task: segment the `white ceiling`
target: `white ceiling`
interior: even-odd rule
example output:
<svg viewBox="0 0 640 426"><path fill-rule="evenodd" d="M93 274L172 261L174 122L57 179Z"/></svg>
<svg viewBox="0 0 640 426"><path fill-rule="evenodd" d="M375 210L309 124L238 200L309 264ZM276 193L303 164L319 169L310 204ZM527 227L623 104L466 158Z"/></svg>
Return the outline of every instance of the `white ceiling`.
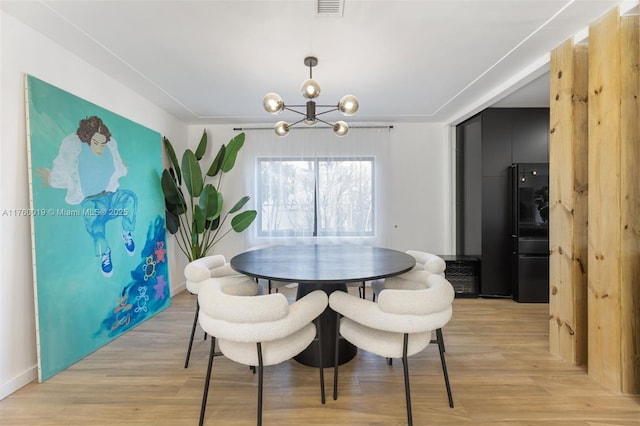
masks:
<svg viewBox="0 0 640 426"><path fill-rule="evenodd" d="M367 123L412 122L454 122L500 100L499 106L548 106L548 54L551 49L587 28L597 17L619 4L622 11L631 9L627 0L345 0L343 16L317 16L314 0L212 0L208 1L166 0L74 0L0 0L1 9L29 25L188 124L228 124L273 123L275 118L262 109L262 95L274 90L289 104L304 104L299 88L310 72L302 60L311 54L320 60L312 73L323 89L318 104L336 104L341 95L352 94L360 99L360 111L348 121ZM504 96L522 87L508 99Z"/></svg>

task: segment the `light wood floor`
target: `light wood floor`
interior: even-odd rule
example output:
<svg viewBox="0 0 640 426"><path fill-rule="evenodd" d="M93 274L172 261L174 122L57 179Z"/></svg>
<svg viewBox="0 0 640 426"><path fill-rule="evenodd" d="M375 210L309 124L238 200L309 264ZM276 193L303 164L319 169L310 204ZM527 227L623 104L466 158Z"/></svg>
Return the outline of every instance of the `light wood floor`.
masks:
<svg viewBox="0 0 640 426"><path fill-rule="evenodd" d="M455 405L449 409L436 344L409 360L415 425L546 425L550 426L605 425L640 425L640 397L613 393L590 379L583 368L574 367L548 354L548 306L541 304L518 304L510 300L455 299L453 318L444 330L447 362ZM195 297L185 292L174 297L170 308L44 383L29 384L0 402L0 425L197 425L209 347L198 331L189 369L183 369L185 351L195 305ZM333 369L325 369L328 402L323 406L320 402L317 370L291 361L265 369L264 424L269 425L406 425L402 364L398 359L390 367L379 357L360 351L355 359L340 368L340 393L338 401L331 400ZM255 425L257 378L248 368L216 356L205 423L209 425ZM287 294L293 298L293 290L286 289Z"/></svg>

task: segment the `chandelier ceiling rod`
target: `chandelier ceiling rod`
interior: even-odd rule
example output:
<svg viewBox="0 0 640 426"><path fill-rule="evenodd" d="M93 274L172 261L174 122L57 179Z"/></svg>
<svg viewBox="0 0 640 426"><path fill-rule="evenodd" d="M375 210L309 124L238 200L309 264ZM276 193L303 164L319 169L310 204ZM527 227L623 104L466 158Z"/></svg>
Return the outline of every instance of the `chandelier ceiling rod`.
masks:
<svg viewBox="0 0 640 426"><path fill-rule="evenodd" d="M356 125L349 127L352 129L384 129L391 130L395 127L392 125ZM252 126L247 127L234 127L232 131L243 131L264 130L272 130L274 127ZM309 127L308 130L319 130L323 128L317 127Z"/></svg>
<svg viewBox="0 0 640 426"><path fill-rule="evenodd" d="M290 124L285 121L280 121L275 124L275 132L280 136L285 136L293 126L303 122L309 126L313 126L319 122L330 126L338 136L343 136L348 132L349 128L348 124L343 121L338 121L333 124L318 118L318 116L335 111L339 111L346 116L350 116L356 113L359 107L358 99L352 95L343 96L340 100L337 105L319 105L313 100L319 96L320 92L320 85L313 79L312 70L318 63L318 58L311 56L304 58L304 64L309 67L309 79L304 81L301 88L302 95L309 100L303 105L286 105L280 96L273 92L267 93L263 99L263 106L266 111L273 114L280 114L284 109L304 116L304 118L292 124ZM318 108L330 108L328 111L316 112ZM304 108L304 111L300 111L293 108Z"/></svg>

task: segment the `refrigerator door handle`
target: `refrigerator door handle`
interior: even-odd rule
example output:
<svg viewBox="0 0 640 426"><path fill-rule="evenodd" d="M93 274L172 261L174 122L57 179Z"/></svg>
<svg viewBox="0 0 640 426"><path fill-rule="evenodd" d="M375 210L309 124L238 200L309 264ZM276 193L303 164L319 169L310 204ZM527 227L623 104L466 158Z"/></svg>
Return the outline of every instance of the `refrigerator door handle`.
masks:
<svg viewBox="0 0 640 426"><path fill-rule="evenodd" d="M519 239L518 235L513 234L511 235L511 239L512 247L511 245L512 253L512 254L517 255L519 252Z"/></svg>
<svg viewBox="0 0 640 426"><path fill-rule="evenodd" d="M519 210L518 189L519 185L518 178L518 165L514 164L510 166L511 184L511 195L510 193L511 201L511 228L512 236L518 237L519 235L518 225L519 217Z"/></svg>

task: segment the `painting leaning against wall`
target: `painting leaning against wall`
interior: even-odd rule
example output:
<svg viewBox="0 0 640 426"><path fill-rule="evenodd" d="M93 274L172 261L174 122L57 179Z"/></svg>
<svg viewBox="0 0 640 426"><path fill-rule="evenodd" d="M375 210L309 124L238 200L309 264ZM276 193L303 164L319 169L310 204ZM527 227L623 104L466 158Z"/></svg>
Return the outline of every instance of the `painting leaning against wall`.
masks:
<svg viewBox="0 0 640 426"><path fill-rule="evenodd" d="M44 381L170 305L169 271L165 247L164 202L160 181L163 168L161 135L156 132L27 74L26 79L26 101L31 207L34 284L39 380Z"/></svg>

